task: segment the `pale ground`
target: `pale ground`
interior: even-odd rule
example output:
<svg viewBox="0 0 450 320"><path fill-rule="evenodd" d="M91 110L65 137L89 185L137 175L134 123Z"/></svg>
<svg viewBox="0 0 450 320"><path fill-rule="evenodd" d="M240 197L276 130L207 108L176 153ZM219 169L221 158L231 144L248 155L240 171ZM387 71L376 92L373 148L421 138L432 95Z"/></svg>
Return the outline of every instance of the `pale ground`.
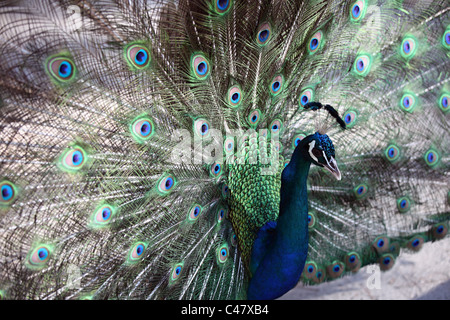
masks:
<svg viewBox="0 0 450 320"><path fill-rule="evenodd" d="M280 298L281 301L286 299L319 300L450 300L450 238L432 243L425 243L420 252L412 254L401 254L392 269L386 272L379 272L379 268L368 266L360 270L357 274L316 286L310 286L306 287L300 284L295 288Z"/></svg>

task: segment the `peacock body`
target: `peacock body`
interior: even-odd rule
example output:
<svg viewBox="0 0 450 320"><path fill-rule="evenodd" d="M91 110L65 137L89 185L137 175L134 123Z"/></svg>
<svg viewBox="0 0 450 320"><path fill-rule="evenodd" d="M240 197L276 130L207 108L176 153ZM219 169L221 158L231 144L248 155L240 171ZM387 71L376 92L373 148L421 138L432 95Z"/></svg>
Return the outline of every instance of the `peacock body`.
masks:
<svg viewBox="0 0 450 320"><path fill-rule="evenodd" d="M6 1L0 4L0 187L0 298L15 299L270 299L280 297L300 281L313 285L359 271L362 266L377 263L382 270L390 270L401 251L419 251L424 243L445 238L449 225L449 192L450 6L448 1L370 0L348 1L248 1L238 0L80 1Z"/></svg>

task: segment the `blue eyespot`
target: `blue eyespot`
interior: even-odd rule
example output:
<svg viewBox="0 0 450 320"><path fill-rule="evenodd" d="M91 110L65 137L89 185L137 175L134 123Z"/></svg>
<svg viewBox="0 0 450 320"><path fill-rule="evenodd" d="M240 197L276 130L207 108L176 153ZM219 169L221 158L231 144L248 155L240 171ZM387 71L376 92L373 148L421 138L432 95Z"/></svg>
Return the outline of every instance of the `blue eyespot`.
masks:
<svg viewBox="0 0 450 320"><path fill-rule="evenodd" d="M146 63L148 58L148 55L146 51L142 49L136 53L135 59L135 63L138 65L142 65Z"/></svg>
<svg viewBox="0 0 450 320"><path fill-rule="evenodd" d="M4 201L8 201L13 197L14 193L14 191L12 187L8 184L4 184L1 186L1 190L2 200Z"/></svg>
<svg viewBox="0 0 450 320"><path fill-rule="evenodd" d="M268 43L271 36L271 32L272 30L270 25L267 21L259 26L257 35L256 40L259 46L264 46Z"/></svg>
<svg viewBox="0 0 450 320"><path fill-rule="evenodd" d="M309 266L307 270L308 270L309 274L310 273L314 272L314 267L313 266Z"/></svg>
<svg viewBox="0 0 450 320"><path fill-rule="evenodd" d="M410 43L406 41L403 46L403 51L407 54L409 54L411 52L411 48Z"/></svg>
<svg viewBox="0 0 450 320"><path fill-rule="evenodd" d="M42 261L46 260L49 254L48 250L46 248L42 248L38 250L37 255L40 261Z"/></svg>
<svg viewBox="0 0 450 320"><path fill-rule="evenodd" d="M310 48L311 50L315 50L318 47L319 43L318 39L317 38L313 38L310 42Z"/></svg>
<svg viewBox="0 0 450 320"><path fill-rule="evenodd" d="M430 150L428 150L425 155L425 162L426 162L428 166L433 167L438 163L440 159L439 158L439 154L435 151L432 149Z"/></svg>
<svg viewBox="0 0 450 320"><path fill-rule="evenodd" d="M240 99L240 94L239 92L235 92L231 97L232 104L233 103L238 103Z"/></svg>
<svg viewBox="0 0 450 320"><path fill-rule="evenodd" d="M385 257L383 260L383 264L388 265L390 264L391 260L391 258L389 257Z"/></svg>
<svg viewBox="0 0 450 320"><path fill-rule="evenodd" d="M205 75L208 69L207 64L204 62L202 62L198 64L197 69L197 73L200 75Z"/></svg>
<svg viewBox="0 0 450 320"><path fill-rule="evenodd" d="M83 162L83 156L81 152L79 151L74 151L72 155L72 163L74 166L78 166L79 165Z"/></svg>
<svg viewBox="0 0 450 320"><path fill-rule="evenodd" d="M358 71L362 72L364 69L365 64L364 63L363 59L358 59L356 63L357 69Z"/></svg>
<svg viewBox="0 0 450 320"><path fill-rule="evenodd" d="M175 274L178 275L181 273L181 268L179 265L175 270Z"/></svg>
<svg viewBox="0 0 450 320"><path fill-rule="evenodd" d="M385 243L383 239L379 239L377 243L377 245L380 249L381 248L383 247Z"/></svg>
<svg viewBox="0 0 450 320"><path fill-rule="evenodd" d="M354 18L358 18L361 13L361 12L360 8L358 4L355 4L352 9L352 14Z"/></svg>
<svg viewBox="0 0 450 320"><path fill-rule="evenodd" d="M170 281L172 282L177 280L181 275L183 267L183 263L181 263L174 266L171 273L171 277Z"/></svg>
<svg viewBox="0 0 450 320"><path fill-rule="evenodd" d="M107 207L105 207L102 211L102 219L106 221L107 220L110 218L111 214L111 209Z"/></svg>
<svg viewBox="0 0 450 320"><path fill-rule="evenodd" d="M356 260L356 256L355 255L351 255L349 259L350 264L351 263L354 263Z"/></svg>
<svg viewBox="0 0 450 320"><path fill-rule="evenodd" d="M337 273L338 272L340 271L340 267L341 266L338 265L334 266L333 271Z"/></svg>
<svg viewBox="0 0 450 320"><path fill-rule="evenodd" d="M151 130L151 126L149 122L148 121L144 121L141 125L140 131L142 136L148 136L150 134Z"/></svg>
<svg viewBox="0 0 450 320"><path fill-rule="evenodd" d="M268 39L269 35L269 30L265 29L266 30L262 30L259 34L259 40L260 42L264 42Z"/></svg>
<svg viewBox="0 0 450 320"><path fill-rule="evenodd" d="M228 244L225 244L218 248L218 253L217 257L218 261L220 264L225 263L228 258Z"/></svg>
<svg viewBox="0 0 450 320"><path fill-rule="evenodd" d="M158 183L158 190L161 195L165 195L169 193L172 189L174 186L176 182L175 178L171 175L169 174L160 179Z"/></svg>
<svg viewBox="0 0 450 320"><path fill-rule="evenodd" d="M277 92L280 88L281 86L279 81L275 81L272 85L272 88L274 92Z"/></svg>
<svg viewBox="0 0 450 320"><path fill-rule="evenodd" d="M210 73L209 68L209 63L205 56L203 54L199 53L200 54L193 55L191 59L191 67L195 77L200 80L204 80L208 77Z"/></svg>
<svg viewBox="0 0 450 320"><path fill-rule="evenodd" d="M229 4L229 0L217 0L217 6L219 9L220 10L226 10Z"/></svg>
<svg viewBox="0 0 450 320"><path fill-rule="evenodd" d="M72 68L71 64L66 61L64 61L60 63L58 75L62 77L62 78L66 78L69 77L72 73Z"/></svg>
<svg viewBox="0 0 450 320"><path fill-rule="evenodd" d="M405 207L407 203L406 200L402 200L400 203L400 207L403 208Z"/></svg>
<svg viewBox="0 0 450 320"><path fill-rule="evenodd" d="M136 254L137 256L141 256L144 251L145 248L143 248L145 247L141 244L137 246L136 249Z"/></svg>
<svg viewBox="0 0 450 320"><path fill-rule="evenodd" d="M436 229L436 231L438 234L442 234L444 230L444 226L440 225L442 226L438 226Z"/></svg>
<svg viewBox="0 0 450 320"><path fill-rule="evenodd" d="M305 106L308 102L314 101L313 100L314 93L312 89L307 89L303 91L302 92L300 96L299 103L300 101L301 106Z"/></svg>

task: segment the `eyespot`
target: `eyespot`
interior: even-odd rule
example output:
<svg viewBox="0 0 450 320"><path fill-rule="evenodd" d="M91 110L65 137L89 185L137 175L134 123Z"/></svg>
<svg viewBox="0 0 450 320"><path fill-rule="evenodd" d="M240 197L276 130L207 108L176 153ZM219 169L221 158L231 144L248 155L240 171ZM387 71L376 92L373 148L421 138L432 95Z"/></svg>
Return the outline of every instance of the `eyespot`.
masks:
<svg viewBox="0 0 450 320"><path fill-rule="evenodd" d="M237 245L237 237L235 233L233 232L231 236L231 243L233 247L236 247Z"/></svg>
<svg viewBox="0 0 450 320"><path fill-rule="evenodd" d="M131 132L133 135L134 139L138 141L139 142L145 141L152 137L154 133L154 128L152 120L149 118L139 118L141 119L134 120L134 121L131 126Z"/></svg>
<svg viewBox="0 0 450 320"><path fill-rule="evenodd" d="M55 57L49 59L47 63L47 69L52 77L56 80L60 82L67 82L74 79L75 75L75 66L73 62L69 59L65 57Z"/></svg>
<svg viewBox="0 0 450 320"><path fill-rule="evenodd" d="M379 258L379 262L380 268L382 271L386 271L392 268L395 263L395 259L393 255L388 253L389 254L384 254Z"/></svg>
<svg viewBox="0 0 450 320"><path fill-rule="evenodd" d="M327 267L327 275L328 275L332 278L336 278L340 276L344 271L344 265L342 262L338 261L334 261L332 264Z"/></svg>
<svg viewBox="0 0 450 320"><path fill-rule="evenodd" d="M446 30L442 38L442 44L446 49L450 49L450 29L449 29L447 30Z"/></svg>
<svg viewBox="0 0 450 320"><path fill-rule="evenodd" d="M314 97L314 91L311 89L304 89L300 95L299 102L299 103L301 106L305 106L308 102L312 102Z"/></svg>
<svg viewBox="0 0 450 320"><path fill-rule="evenodd" d="M367 55L361 55L356 58L353 69L355 73L361 76L365 76L369 73L371 65L371 60L369 56Z"/></svg>
<svg viewBox="0 0 450 320"><path fill-rule="evenodd" d="M407 37L403 39L401 46L401 55L404 59L408 60L412 58L413 58L416 53L417 49L417 43L415 39L411 37Z"/></svg>
<svg viewBox="0 0 450 320"><path fill-rule="evenodd" d="M282 75L279 75L275 76L270 85L270 91L273 96L275 96L282 92L284 83L284 78Z"/></svg>
<svg viewBox="0 0 450 320"><path fill-rule="evenodd" d="M354 272L358 271L361 267L362 263L361 259L358 253L354 252L351 252L347 254L345 258L345 264L348 269L353 272Z"/></svg>
<svg viewBox="0 0 450 320"><path fill-rule="evenodd" d="M297 147L301 140L303 140L306 136L305 134L299 133L301 134L297 134L293 137L292 142L292 148L293 148Z"/></svg>
<svg viewBox="0 0 450 320"><path fill-rule="evenodd" d="M323 45L323 33L320 31L318 31L311 37L308 48L309 53L312 54L316 53Z"/></svg>
<svg viewBox="0 0 450 320"><path fill-rule="evenodd" d="M264 23L259 26L256 39L258 45L261 46L265 46L269 41L271 37L272 29L269 23L267 22Z"/></svg>
<svg viewBox="0 0 450 320"><path fill-rule="evenodd" d="M307 262L306 261L303 272L303 276L307 279L308 279L312 280L316 275L317 270L317 266L315 262L311 261Z"/></svg>
<svg viewBox="0 0 450 320"><path fill-rule="evenodd" d="M397 200L397 207L400 213L404 213L408 211L409 211L410 207L411 204L409 199L406 197L402 197Z"/></svg>
<svg viewBox="0 0 450 320"><path fill-rule="evenodd" d="M352 111L348 111L344 114L343 119L346 124L347 128L350 128L354 126L357 116L356 112Z"/></svg>
<svg viewBox="0 0 450 320"><path fill-rule="evenodd" d="M426 164L431 167L433 167L437 165L440 160L439 154L435 150L431 149L426 152L424 157L425 159Z"/></svg>
<svg viewBox="0 0 450 320"><path fill-rule="evenodd" d="M129 252L128 258L128 262L130 263L134 263L138 262L144 257L144 253L146 250L147 245L146 244L142 242L138 242L132 246Z"/></svg>
<svg viewBox="0 0 450 320"><path fill-rule="evenodd" d="M442 94L439 100L439 107L442 111L446 112L450 110L449 106L450 98L450 94L446 93L445 93L443 94Z"/></svg>
<svg viewBox="0 0 450 320"><path fill-rule="evenodd" d="M222 164L215 162L211 165L210 171L211 175L215 177L219 177L222 173Z"/></svg>
<svg viewBox="0 0 450 320"><path fill-rule="evenodd" d="M422 247L424 243L425 242L423 237L421 236L416 236L412 238L411 238L407 244L407 247L412 250L415 251L419 251Z"/></svg>
<svg viewBox="0 0 450 320"><path fill-rule="evenodd" d="M158 190L161 195L165 195L172 191L172 190L176 184L176 182L175 178L171 175L169 174L160 179L160 180L158 183Z"/></svg>
<svg viewBox="0 0 450 320"><path fill-rule="evenodd" d="M126 58L129 63L131 67L138 69L143 69L149 66L149 63L151 59L150 53L148 49L144 46L139 44L134 44L136 45L131 45L126 48Z"/></svg>
<svg viewBox="0 0 450 320"><path fill-rule="evenodd" d="M32 269L39 269L45 267L51 255L52 248L50 246L44 245L38 245L34 250L30 251L28 261L28 267Z"/></svg>
<svg viewBox="0 0 450 320"><path fill-rule="evenodd" d="M353 4L350 9L350 17L351 21L356 22L358 22L363 19L364 16L367 8L366 9L366 4L364 0L360 1L358 1Z"/></svg>
<svg viewBox="0 0 450 320"><path fill-rule="evenodd" d="M308 227L309 229L313 229L315 226L316 222L316 218L314 214L310 212L308 214Z"/></svg>
<svg viewBox="0 0 450 320"><path fill-rule="evenodd" d="M194 128L195 132L199 137L206 138L210 136L210 126L208 121L200 118L201 119L197 119L194 123Z"/></svg>
<svg viewBox="0 0 450 320"><path fill-rule="evenodd" d="M444 223L438 223L431 228L431 231L433 238L437 240L442 239L447 235L448 229L447 225Z"/></svg>
<svg viewBox="0 0 450 320"><path fill-rule="evenodd" d="M87 159L87 156L86 152L80 147L76 146L74 147L66 150L62 155L59 162L60 166L60 168L66 171L71 172L75 172L80 170L85 164Z"/></svg>
<svg viewBox="0 0 450 320"><path fill-rule="evenodd" d="M390 145L386 148L385 153L385 155L388 161L389 160L390 162L394 162L399 159L400 155L400 151L398 147L394 145Z"/></svg>
<svg viewBox="0 0 450 320"><path fill-rule="evenodd" d="M217 213L217 222L220 223L224 220L227 214L228 210L222 206L218 208Z"/></svg>
<svg viewBox="0 0 450 320"><path fill-rule="evenodd" d="M226 262L228 258L229 252L228 244L225 243L220 247L217 250L217 260L219 264L222 264Z"/></svg>
<svg viewBox="0 0 450 320"><path fill-rule="evenodd" d="M250 113L248 117L248 121L251 127L256 127L260 120L260 111L257 109Z"/></svg>
<svg viewBox="0 0 450 320"><path fill-rule="evenodd" d="M0 182L0 191L1 195L0 202L0 207L3 206L8 206L12 204L15 200L17 196L17 187L12 183L6 180L4 180Z"/></svg>
<svg viewBox="0 0 450 320"><path fill-rule="evenodd" d="M181 276L183 268L183 264L178 264L174 266L171 273L171 281L176 281Z"/></svg>
<svg viewBox="0 0 450 320"><path fill-rule="evenodd" d="M380 236L376 238L372 244L372 247L380 254L388 251L390 247L390 241L388 237L384 236Z"/></svg>
<svg viewBox="0 0 450 320"><path fill-rule="evenodd" d="M354 188L354 192L355 196L359 199L363 198L367 194L368 190L368 186L365 184L360 184Z"/></svg>
<svg viewBox="0 0 450 320"><path fill-rule="evenodd" d="M276 135L280 133L283 125L282 121L278 119L274 119L276 120L273 120L270 126L272 135Z"/></svg>
<svg viewBox="0 0 450 320"><path fill-rule="evenodd" d="M225 200L228 197L229 193L229 188L227 184L225 182L222 186L221 190L222 192L222 196Z"/></svg>
<svg viewBox="0 0 450 320"><path fill-rule="evenodd" d="M230 107L235 108L239 106L241 104L242 100L242 94L241 90L239 86L234 86L230 88L228 92L228 105L229 103Z"/></svg>
<svg viewBox="0 0 450 320"><path fill-rule="evenodd" d="M222 15L226 13L227 13L231 6L232 0L215 0L215 9L218 14Z"/></svg>
<svg viewBox="0 0 450 320"><path fill-rule="evenodd" d="M95 228L100 228L108 226L116 212L116 208L110 205L106 204L102 205L96 209L91 217L91 226Z"/></svg>
<svg viewBox="0 0 450 320"><path fill-rule="evenodd" d="M235 145L235 138L233 137L229 137L225 139L224 146L224 150L226 154L232 154L234 153Z"/></svg>
<svg viewBox="0 0 450 320"><path fill-rule="evenodd" d="M194 204L189 211L188 218L191 222L195 221L199 218L202 211L203 210L201 206L197 204Z"/></svg>
<svg viewBox="0 0 450 320"><path fill-rule="evenodd" d="M413 94L407 93L403 95L400 101L400 106L403 110L408 112L412 112L416 106L417 101L416 97Z"/></svg>
<svg viewBox="0 0 450 320"><path fill-rule="evenodd" d="M210 65L208 61L203 54L195 54L191 59L191 66L193 73L196 78L200 80L204 80L209 76L210 72Z"/></svg>

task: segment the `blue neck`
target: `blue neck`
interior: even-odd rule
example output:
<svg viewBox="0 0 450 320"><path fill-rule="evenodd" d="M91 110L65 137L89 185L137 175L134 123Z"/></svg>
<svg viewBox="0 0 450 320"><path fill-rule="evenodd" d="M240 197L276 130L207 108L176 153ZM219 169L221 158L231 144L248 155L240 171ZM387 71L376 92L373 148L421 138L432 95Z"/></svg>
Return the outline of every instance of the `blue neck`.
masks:
<svg viewBox="0 0 450 320"><path fill-rule="evenodd" d="M311 162L304 158L298 145L288 165L283 171L281 183L279 216L276 225L272 222L262 227L253 247L251 265L252 275L247 294L248 299L275 299L292 289L299 281L307 257L308 247L308 218L307 179ZM276 228L270 230L270 226Z"/></svg>

